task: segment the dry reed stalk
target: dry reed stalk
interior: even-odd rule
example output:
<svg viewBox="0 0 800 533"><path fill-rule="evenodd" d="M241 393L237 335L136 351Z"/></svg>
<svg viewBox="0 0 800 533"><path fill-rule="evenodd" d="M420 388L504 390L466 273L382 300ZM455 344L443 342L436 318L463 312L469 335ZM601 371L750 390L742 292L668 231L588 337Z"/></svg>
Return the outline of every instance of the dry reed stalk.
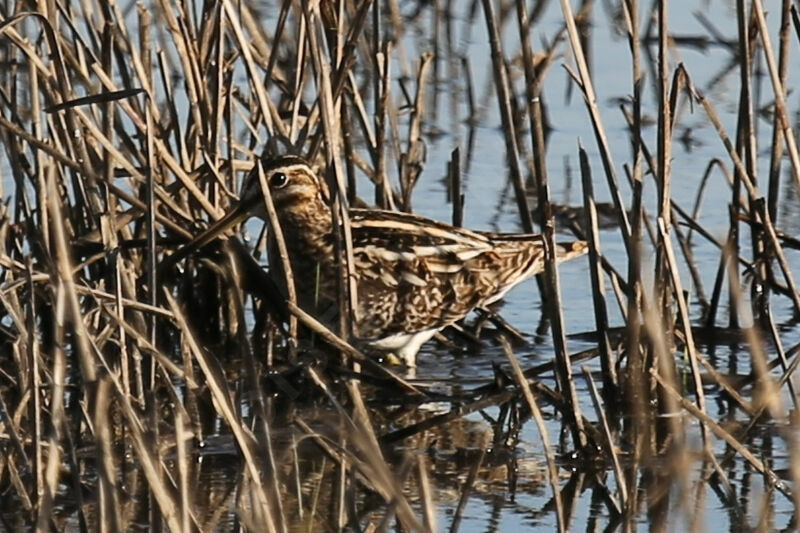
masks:
<svg viewBox="0 0 800 533"><path fill-rule="evenodd" d="M600 397L590 371L584 364L581 369L589 387L596 415L602 426L602 431L604 438L603 442L606 454L610 457L617 486L617 492L619 499L620 512L626 508L628 497L628 490L617 451L617 447L614 443L607 417L603 408Z"/></svg>
<svg viewBox="0 0 800 533"><path fill-rule="evenodd" d="M375 202L376 206L387 209L394 209L395 206L390 186L386 172L385 153L386 121L387 108L390 94L391 63L389 59L391 56L392 46L391 42L387 42L380 48L381 52L377 52L378 48L376 48L376 61L377 67L375 77L375 124L373 165L375 169L374 179L377 185L375 191ZM375 11L378 4L376 2Z"/></svg>
<svg viewBox="0 0 800 533"><path fill-rule="evenodd" d="M759 459L754 455L734 437L707 415L703 414L696 406L687 400L671 385L664 380L655 369L651 369L651 373L661 387L685 409L693 416L708 426L715 435L724 440L751 465L759 472L764 475L767 480L785 496L791 497L792 491L780 478Z"/></svg>
<svg viewBox="0 0 800 533"><path fill-rule="evenodd" d="M448 183L450 191L450 200L452 203L452 222L454 226L459 227L463 226L464 196L462 189L461 160L460 147L453 150L447 169Z"/></svg>
<svg viewBox="0 0 800 533"><path fill-rule="evenodd" d="M351 205L352 203L357 201L357 183L354 159L355 147L353 141L353 131L351 127L350 110L349 105L345 104L340 106L340 112L339 121L342 126L343 155L346 173L346 181L347 205Z"/></svg>
<svg viewBox="0 0 800 533"><path fill-rule="evenodd" d="M335 125L336 119L339 115L336 111L339 101L331 79L331 65L321 46L316 31L308 31L310 55L316 71L319 97L318 106L321 111L323 137L326 143L326 164L329 174L329 183L334 191L332 208L336 255L338 259L340 306L339 311L340 333L342 337L347 338L351 335L359 336L356 328L358 308L358 298L355 280L352 242L346 197L344 173L341 167L340 147L342 143ZM303 14L309 26L313 26L312 12L305 6ZM319 6L313 6L313 16L320 20ZM345 78L341 73L336 80L338 86L342 86ZM366 8L362 8L364 18L366 15Z"/></svg>
<svg viewBox="0 0 800 533"><path fill-rule="evenodd" d="M589 255L595 323L600 338L599 344L605 401L612 407L618 399L618 380L614 358L608 335L608 316L605 299L605 287L600 262L601 248L590 166L583 145L578 146L580 160L583 194L583 202L585 213L585 225L588 230Z"/></svg>
<svg viewBox="0 0 800 533"><path fill-rule="evenodd" d="M768 212L772 220L777 220L777 208L780 179L781 162L783 155L783 132L777 113L772 118L772 135L770 144L771 148L769 171L768 198ZM781 17L779 37L779 48L777 69L781 87L785 89L787 80L789 63L789 35L792 4L790 0L783 0L781 7ZM787 95L783 94L784 100Z"/></svg>
<svg viewBox="0 0 800 533"><path fill-rule="evenodd" d="M458 533L465 508L477 477L478 472L482 465L486 452L486 447L481 447L478 457L474 459L472 463L466 479L462 485L458 502L449 530L450 533Z"/></svg>
<svg viewBox="0 0 800 533"><path fill-rule="evenodd" d="M548 253L545 263L545 276L547 280L547 302L553 335L553 340L556 351L556 374L559 384L559 388L567 402L570 419L568 425L573 435L574 444L579 450L587 444L577 393L572 376L572 371L567 350L562 307L561 302L559 277L555 258L553 254L555 249L554 218L549 223L545 228L545 236ZM546 192L540 199L548 198Z"/></svg>
<svg viewBox="0 0 800 533"><path fill-rule="evenodd" d="M671 163L674 102L677 97L680 69L674 77L672 92L669 85L668 34L668 1L664 0L658 3L657 19L658 23L658 84L657 167L654 175L658 193L657 214L659 222L663 220L663 230L659 231L656 238L655 280L664 280L669 275L675 286L677 273L667 265L667 254L671 253L671 246L669 234L671 227ZM673 296L669 290L669 283L656 281L656 291L652 298L657 305L664 309L670 309L673 303ZM671 344L675 329L674 319L671 313L665 313L663 322L668 331L668 343ZM703 410L702 390L698 390L698 402ZM683 297L676 289L676 298ZM684 315L684 320L688 321L688 316ZM694 377L698 378L695 370Z"/></svg>
<svg viewBox="0 0 800 533"><path fill-rule="evenodd" d="M620 191L608 140L597 105L596 97L588 66L578 34L572 9L567 0L561 0L561 5L571 49L580 75L575 75L569 68L565 67L576 82L583 93L585 102L591 118L597 143L602 159L610 193L619 218L622 238L629 255L629 260L632 260L630 245L631 230L626 211L619 192Z"/></svg>
<svg viewBox="0 0 800 533"><path fill-rule="evenodd" d="M42 429L42 397L38 394L31 394L29 418L33 420L32 443L34 448L32 469L35 477L34 494L41 494L43 490ZM28 360L28 378L27 389L35 391L40 390L42 386L41 371L39 361L41 355L39 343L25 335L20 352L24 351ZM36 330L37 317L33 287L32 272L32 263L29 259L26 265L28 289L30 295L28 304L30 311L27 315L26 323L22 327L23 335ZM11 426L11 432L17 448L20 452L20 456L27 464L27 457L23 447L19 440L19 432L13 423ZM16 310L14 314L18 317L22 315L18 302L14 302ZM7 309L12 309L4 300L3 302ZM8 415L4 418L9 419Z"/></svg>
<svg viewBox="0 0 800 533"><path fill-rule="evenodd" d="M525 187L519 160L519 151L517 143L517 138L511 106L511 97L508 78L501 46L500 33L497 25L493 2L489 0L482 0L482 3L488 30L494 76L495 88L498 99L499 111L503 127L507 153L506 155L511 181L513 185L522 228L525 233L533 233L533 225L529 209L527 204Z"/></svg>
<svg viewBox="0 0 800 533"><path fill-rule="evenodd" d="M648 401L642 344L642 334L641 330L644 306L644 290L642 282L642 194L643 182L634 175L633 188L631 232L628 256L628 278L629 290L627 294L626 330L625 351L627 363L623 396L628 405L627 414L632 419L631 424L626 427L625 437L632 445L632 457L630 467L627 471L626 484L629 489L625 517L628 522L633 518L632 510L638 506L637 474L644 456L648 430L648 426L646 417Z"/></svg>
<svg viewBox="0 0 800 533"><path fill-rule="evenodd" d="M504 352L512 367L517 385L521 390L537 426L540 434L548 467L548 480L552 488L556 511L558 531L566 531L565 518L559 482L558 468L555 461L555 456L550 441L546 425L540 409L517 359L508 343L502 341Z"/></svg>
<svg viewBox="0 0 800 533"><path fill-rule="evenodd" d="M785 92L781 79L779 68L774 56L768 30L763 6L761 0L753 0L753 11L758 25L760 39L762 43L764 55L766 60L775 99L775 112L783 134L783 139L792 164L793 174L796 185L800 188L800 155L797 148L786 105Z"/></svg>
<svg viewBox="0 0 800 533"><path fill-rule="evenodd" d="M344 409L332 394L329 387L311 367L307 371L312 380L326 395L345 423L350 434L351 441L360 448L358 458L351 457L354 466L358 467L363 474L377 492L388 502L393 502L397 505L398 517L401 523L406 527L421 529L421 525L403 494L397 478L388 468L370 424L368 420L364 420L363 406L356 406L356 415L353 419L347 415ZM350 384L351 399L357 400L360 396L355 388Z"/></svg>
<svg viewBox="0 0 800 533"><path fill-rule="evenodd" d="M641 51L640 47L641 39L639 31L639 9L638 0L624 0L622 6L631 54L632 72L632 118L630 122L632 126L632 133L633 167L632 178L634 182L642 182L642 128L641 95L644 79L641 63Z"/></svg>
<svg viewBox="0 0 800 533"><path fill-rule="evenodd" d="M276 244L281 264L281 268L284 275L284 281L287 292L288 305L296 304L297 298L293 273L284 237L272 199L261 162L257 164L257 174L264 199L265 208L268 215L273 234L273 238ZM289 317L289 332L290 360L294 360L296 356L297 330L297 320L293 315Z"/></svg>
<svg viewBox="0 0 800 533"><path fill-rule="evenodd" d="M755 137L751 83L752 56L753 52L749 32L749 21L744 2L740 0L737 3L737 22L739 37L738 41L739 53L740 90L736 145L740 157L746 166L748 175L755 184L757 175ZM734 260L740 256L740 222L732 216L740 211L741 171L736 166L733 179L731 214L730 240L732 245L731 252ZM751 239L755 257L762 255L763 246L754 233ZM738 271L732 270L728 272L731 277L730 284L737 287L740 283ZM729 313L729 327L738 327L738 317L736 313ZM765 279L765 268L763 264L758 266L760 279Z"/></svg>
<svg viewBox="0 0 800 533"><path fill-rule="evenodd" d="M742 183L745 187L752 203L760 198L758 190L753 183L742 161L734 149L729 137L725 131L713 106L694 86L690 79L687 75L687 82L694 98L702 104L711 122L714 126L737 169L741 176ZM775 238L774 227L771 232L772 221L767 217L760 220L768 230L767 235L770 239L769 243L776 256L790 291L789 295L797 313L800 313L800 296L797 292L792 274L779 241Z"/></svg>
<svg viewBox="0 0 800 533"><path fill-rule="evenodd" d="M147 207L145 224L147 236L146 253L146 270L148 289L147 288L148 303L152 306L156 305L158 296L156 287L158 286L156 242L157 243L155 213L157 207L155 203L155 172L153 118L149 99L146 99L146 108L145 112L146 118L146 170L145 195ZM156 328L156 315L150 314L148 326L150 339L153 344L157 343Z"/></svg>
<svg viewBox="0 0 800 533"><path fill-rule="evenodd" d="M284 525L275 523L270 502L262 482L262 473L260 455L255 449L253 436L240 421L229 390L220 371L205 354L190 329L183 312L170 294L166 291L164 295L169 306L175 316L187 343L204 374L213 398L220 414L230 427L242 454L244 458L245 466L250 476L250 481L254 484L257 507L257 511L263 514L267 530L271 532L278 531L278 526Z"/></svg>

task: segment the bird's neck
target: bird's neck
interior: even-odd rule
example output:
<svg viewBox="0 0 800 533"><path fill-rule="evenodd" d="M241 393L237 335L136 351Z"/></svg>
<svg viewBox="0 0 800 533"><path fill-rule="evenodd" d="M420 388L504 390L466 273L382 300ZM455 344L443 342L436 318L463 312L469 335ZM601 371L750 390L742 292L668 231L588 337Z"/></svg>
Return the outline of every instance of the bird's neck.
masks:
<svg viewBox="0 0 800 533"><path fill-rule="evenodd" d="M320 197L294 209L285 211L279 214L279 219L293 273L299 304L308 311L315 313L330 306L335 302L336 292L335 280L336 276L332 228L332 215L330 209ZM280 264L275 263L275 272L283 271ZM271 255L270 262L277 259L277 255ZM272 252L278 251L273 248Z"/></svg>
<svg viewBox="0 0 800 533"><path fill-rule="evenodd" d="M321 198L318 196L297 207L279 214L279 218L286 243L290 253L293 249L299 253L319 255L328 252L331 240L332 224L332 217L330 209Z"/></svg>

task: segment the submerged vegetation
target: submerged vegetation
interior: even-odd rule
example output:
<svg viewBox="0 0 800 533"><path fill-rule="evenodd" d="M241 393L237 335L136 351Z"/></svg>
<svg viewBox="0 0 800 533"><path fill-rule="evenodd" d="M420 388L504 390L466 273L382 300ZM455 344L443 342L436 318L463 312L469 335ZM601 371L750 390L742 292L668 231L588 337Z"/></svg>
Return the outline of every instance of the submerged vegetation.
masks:
<svg viewBox="0 0 800 533"><path fill-rule="evenodd" d="M761 0L736 2L737 33L722 37L708 20L705 37L674 36L668 23L671 3L605 2L615 30L629 42L630 84L619 109L628 123L627 136L610 137L603 122L586 37L598 7L588 0L574 13L571 3L517 0L425 3L392 0L274 1L38 2L19 0L0 5L0 524L9 530L343 530L463 530L471 497L512 499L535 493L542 503L528 509L527 520L568 531L579 519L629 530L645 519L658 531L678 522L702 530L707 508L724 507L731 529L796 527L800 465L794 373L799 360L794 320L800 313L792 253L800 244L779 216L800 188L800 164L789 106L790 50L798 44L800 17L793 2L772 3L768 19ZM264 269L266 229L250 242L234 238L211 244L172 269L163 260L229 208L244 176L262 155L293 153L312 161L333 193L333 211L364 202L387 209L412 210L415 186L425 177L426 141L439 133L426 126L441 111L437 93L448 76L462 87L464 123L482 125L488 112L501 123L507 163L507 181L520 230L554 239L555 226L589 242L587 291L581 303L593 325L586 351L570 353L558 272L552 257L537 282L542 311L537 337L552 336L547 362L532 364L517 355L529 340L490 308L436 336L437 350L478 358L486 346L499 346L506 358L477 383L427 384L349 344L348 299L342 297L340 326L332 332L285 297ZM552 204L546 156L551 127L545 83L561 63L586 110L577 157L584 201L580 207ZM692 207L677 202L671 179L676 140L692 144L681 118L689 107L714 127L720 151L692 176L699 192ZM682 47L707 48L713 44L729 54L728 70L738 72L738 102L732 113L720 109L677 58ZM454 40L455 28L484 28L492 70L481 102L468 57ZM725 231L704 227L699 218L705 184L715 172L726 178ZM464 221L463 149L456 141L445 177L455 225ZM519 451L528 427L541 440L541 464ZM714 257L713 289L706 293L697 254ZM562 11L557 25L532 31L548 6ZM731 346L745 370L718 356L716 346ZM613 159L612 144L630 150L625 163ZM583 495L590 494L590 518L577 511ZM602 252L612 238L622 251L613 257ZM345 219L337 243L346 250L348 233Z"/></svg>

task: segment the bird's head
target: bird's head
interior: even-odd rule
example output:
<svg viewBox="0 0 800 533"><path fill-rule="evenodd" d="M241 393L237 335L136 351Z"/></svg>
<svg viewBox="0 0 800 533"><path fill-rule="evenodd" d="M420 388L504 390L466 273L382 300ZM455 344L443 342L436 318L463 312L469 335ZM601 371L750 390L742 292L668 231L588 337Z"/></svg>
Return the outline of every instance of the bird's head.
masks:
<svg viewBox="0 0 800 533"><path fill-rule="evenodd" d="M264 196L261 181L262 173L276 212L280 215L297 209L301 209L308 204L324 197L324 190L317 175L308 163L300 157L287 155L261 161L250 173L246 179L240 201L233 211L242 211L251 216L267 219Z"/></svg>
<svg viewBox="0 0 800 533"><path fill-rule="evenodd" d="M231 227L251 217L268 218L262 183L262 175L279 219L294 212L309 208L312 202L323 201L326 196L324 187L310 165L303 159L297 156L286 155L265 159L259 162L246 178L239 201L220 219L186 245L165 260L165 265L173 265L215 239Z"/></svg>

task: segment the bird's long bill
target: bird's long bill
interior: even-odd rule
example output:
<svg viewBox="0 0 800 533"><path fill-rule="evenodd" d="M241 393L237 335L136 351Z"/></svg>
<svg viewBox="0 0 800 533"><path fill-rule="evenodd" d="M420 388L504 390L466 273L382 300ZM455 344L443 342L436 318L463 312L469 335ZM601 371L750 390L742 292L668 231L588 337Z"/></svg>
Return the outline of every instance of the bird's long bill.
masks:
<svg viewBox="0 0 800 533"><path fill-rule="evenodd" d="M208 228L170 256L166 258L162 264L162 268L169 268L175 265L180 261L203 247L212 241L231 227L244 220L250 216L249 211L249 206L244 202L240 202L230 211L220 219L215 222Z"/></svg>

